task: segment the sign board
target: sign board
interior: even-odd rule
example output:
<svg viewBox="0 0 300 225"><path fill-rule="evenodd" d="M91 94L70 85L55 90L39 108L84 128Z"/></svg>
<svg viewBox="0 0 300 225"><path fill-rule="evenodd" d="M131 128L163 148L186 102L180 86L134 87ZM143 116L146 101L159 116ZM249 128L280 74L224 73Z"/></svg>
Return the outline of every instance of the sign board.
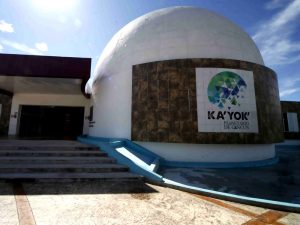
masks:
<svg viewBox="0 0 300 225"><path fill-rule="evenodd" d="M253 72L251 71L233 69L219 68L196 68L197 107L198 119L198 132L211 132L246 133L258 133L257 113L256 106Z"/></svg>

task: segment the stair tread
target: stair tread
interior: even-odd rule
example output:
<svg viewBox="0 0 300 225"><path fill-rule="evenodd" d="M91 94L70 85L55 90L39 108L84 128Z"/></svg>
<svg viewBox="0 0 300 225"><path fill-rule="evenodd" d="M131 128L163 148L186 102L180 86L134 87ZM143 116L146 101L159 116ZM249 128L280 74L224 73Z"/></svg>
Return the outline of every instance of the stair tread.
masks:
<svg viewBox="0 0 300 225"><path fill-rule="evenodd" d="M7 168L16 168L20 169L25 168L48 168L126 168L128 167L118 164L83 164L77 163L79 164L0 164L0 169Z"/></svg>
<svg viewBox="0 0 300 225"><path fill-rule="evenodd" d="M93 153L107 154L99 150L30 150L32 151L28 150L24 151L25 150L8 150L6 151L0 151L0 155L2 153L81 153Z"/></svg>
<svg viewBox="0 0 300 225"><path fill-rule="evenodd" d="M141 179L142 176L132 173L129 171L127 166L117 164L117 161L113 158L111 158L104 152L96 146L83 144L75 141L61 141L51 140L43 141L22 140L18 141L0 141L0 179L7 180L30 180L51 182L54 181L62 182L72 180L92 180L96 179L111 180Z"/></svg>
<svg viewBox="0 0 300 225"><path fill-rule="evenodd" d="M0 179L51 179L55 179L76 178L100 178L98 179L105 178L142 178L142 176L128 172L117 172L97 173L69 173L65 172L57 173L35 173L29 172L31 173L0 173Z"/></svg>
<svg viewBox="0 0 300 225"><path fill-rule="evenodd" d="M99 160L104 159L113 159L106 156L46 156L48 157L42 156L0 156L0 161L3 160L84 160L88 159L92 160L99 159Z"/></svg>
<svg viewBox="0 0 300 225"><path fill-rule="evenodd" d="M81 147L77 148L71 147L30 147L12 146L0 146L0 150L1 152L4 151L41 151L39 150L46 151L44 150L51 151L102 151L98 148L93 148Z"/></svg>
<svg viewBox="0 0 300 225"><path fill-rule="evenodd" d="M77 141L57 140L0 140L0 144L2 145L17 146L62 146L81 147L97 147L97 146L89 144L85 144Z"/></svg>

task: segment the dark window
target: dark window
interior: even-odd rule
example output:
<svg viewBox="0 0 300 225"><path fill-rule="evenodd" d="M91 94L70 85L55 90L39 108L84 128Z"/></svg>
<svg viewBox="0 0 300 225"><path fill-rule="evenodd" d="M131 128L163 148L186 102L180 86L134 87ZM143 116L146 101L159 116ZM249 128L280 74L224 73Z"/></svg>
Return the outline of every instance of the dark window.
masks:
<svg viewBox="0 0 300 225"><path fill-rule="evenodd" d="M283 113L283 118L284 132L288 132L289 131L288 126L288 124L287 113Z"/></svg>
<svg viewBox="0 0 300 225"><path fill-rule="evenodd" d="M287 113L283 113L283 117L284 129L285 132L299 132L298 120L297 113L291 112L285 112Z"/></svg>

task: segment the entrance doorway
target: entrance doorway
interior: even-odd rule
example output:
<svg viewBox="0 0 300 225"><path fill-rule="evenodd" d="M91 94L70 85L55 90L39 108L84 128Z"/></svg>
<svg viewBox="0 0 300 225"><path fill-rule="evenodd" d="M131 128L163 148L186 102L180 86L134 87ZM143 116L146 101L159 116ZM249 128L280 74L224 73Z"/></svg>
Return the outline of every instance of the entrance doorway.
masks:
<svg viewBox="0 0 300 225"><path fill-rule="evenodd" d="M84 118L84 107L73 107L51 106L36 106L22 105L19 125L19 136L22 138L50 139L64 139L68 140L72 139L76 139L77 136L82 135Z"/></svg>

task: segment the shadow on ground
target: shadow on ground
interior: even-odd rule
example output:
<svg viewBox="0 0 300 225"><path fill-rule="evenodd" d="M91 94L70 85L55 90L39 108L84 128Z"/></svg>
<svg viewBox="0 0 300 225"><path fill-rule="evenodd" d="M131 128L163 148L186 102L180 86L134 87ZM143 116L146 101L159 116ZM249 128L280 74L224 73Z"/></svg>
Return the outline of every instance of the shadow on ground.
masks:
<svg viewBox="0 0 300 225"><path fill-rule="evenodd" d="M69 195L91 194L133 194L154 193L158 192L145 183L141 181L119 182L104 181L89 181L87 182L80 182L50 183L46 183L24 182L25 183L16 182L6 183L2 182L0 185L0 195L8 195L12 194L12 189L18 190L21 183L26 193L28 195ZM22 195L23 193L18 191L14 191L16 195L20 194ZM2 187L5 186L5 188Z"/></svg>

